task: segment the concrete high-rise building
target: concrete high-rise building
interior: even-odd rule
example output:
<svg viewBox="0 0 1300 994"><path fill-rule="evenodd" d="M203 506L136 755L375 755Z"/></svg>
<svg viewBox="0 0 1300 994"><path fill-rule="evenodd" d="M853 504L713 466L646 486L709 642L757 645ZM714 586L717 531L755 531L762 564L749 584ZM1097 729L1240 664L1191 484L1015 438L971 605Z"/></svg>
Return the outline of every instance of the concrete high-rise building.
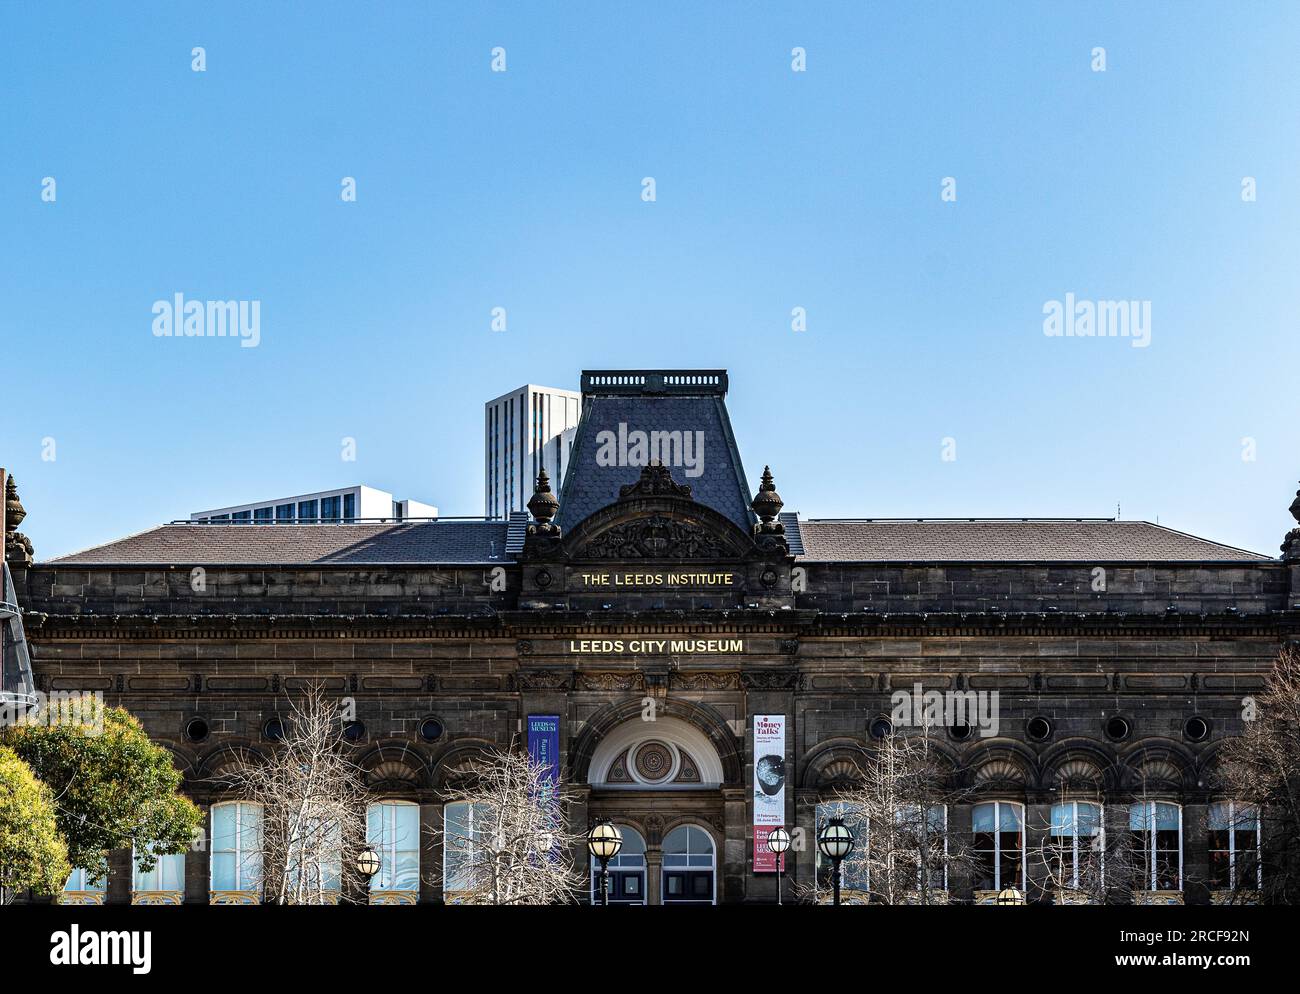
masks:
<svg viewBox="0 0 1300 994"><path fill-rule="evenodd" d="M581 412L582 395L578 392L531 384L526 384L485 404L485 515L503 519L512 511L523 511L533 491L535 479L542 468L546 468L553 489L558 492L569 458L569 452Z"/></svg>

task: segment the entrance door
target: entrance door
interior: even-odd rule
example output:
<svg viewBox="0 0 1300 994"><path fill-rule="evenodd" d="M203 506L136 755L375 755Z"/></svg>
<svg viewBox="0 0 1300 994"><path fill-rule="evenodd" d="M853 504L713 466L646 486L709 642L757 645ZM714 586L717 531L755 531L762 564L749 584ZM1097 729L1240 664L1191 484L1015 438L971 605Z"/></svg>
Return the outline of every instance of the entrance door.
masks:
<svg viewBox="0 0 1300 994"><path fill-rule="evenodd" d="M716 899L715 852L712 836L705 830L694 825L681 825L666 835L663 845L663 879L662 900L665 905L680 904L714 904Z"/></svg>
<svg viewBox="0 0 1300 994"><path fill-rule="evenodd" d="M646 876L645 843L641 835L628 825L616 825L624 841L621 850L608 864L609 882L609 901L611 905L644 905L646 901ZM591 900L594 905L600 903L600 876L599 865L593 861L591 872Z"/></svg>

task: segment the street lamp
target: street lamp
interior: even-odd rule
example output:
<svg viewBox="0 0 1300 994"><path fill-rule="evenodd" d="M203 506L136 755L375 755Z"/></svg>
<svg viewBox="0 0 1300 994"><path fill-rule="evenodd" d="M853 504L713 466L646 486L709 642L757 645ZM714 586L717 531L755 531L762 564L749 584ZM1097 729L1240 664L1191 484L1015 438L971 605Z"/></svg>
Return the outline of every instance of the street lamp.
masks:
<svg viewBox="0 0 1300 994"><path fill-rule="evenodd" d="M828 819L817 838L817 844L821 854L832 861L833 905L840 906L841 863L850 853L854 847L855 842L852 832L844 823L842 817L836 816Z"/></svg>
<svg viewBox="0 0 1300 994"><path fill-rule="evenodd" d="M369 900L369 894L373 879L380 871L382 867L382 861L380 856L372 846L368 845L357 854L355 866L365 885L368 904Z"/></svg>
<svg viewBox="0 0 1300 994"><path fill-rule="evenodd" d="M791 847L791 836L785 828L778 826L770 831L767 836L766 843L767 847L776 857L778 877L777 900L778 907L782 905L782 883L784 864L784 855Z"/></svg>
<svg viewBox="0 0 1300 994"><path fill-rule="evenodd" d="M623 844L621 833L607 818L593 825L587 836L587 844L590 855L600 862L600 883L601 905L608 906L608 862L618 854Z"/></svg>
<svg viewBox="0 0 1300 994"><path fill-rule="evenodd" d="M999 906L1026 905L1025 895L1019 890L1013 887L1009 887L1000 891L997 895L995 903Z"/></svg>

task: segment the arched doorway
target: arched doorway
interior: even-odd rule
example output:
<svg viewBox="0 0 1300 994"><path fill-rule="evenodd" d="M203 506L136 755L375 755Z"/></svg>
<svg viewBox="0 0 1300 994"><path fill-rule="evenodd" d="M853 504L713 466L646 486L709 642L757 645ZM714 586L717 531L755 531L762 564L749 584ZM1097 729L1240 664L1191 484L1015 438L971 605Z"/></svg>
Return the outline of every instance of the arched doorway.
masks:
<svg viewBox="0 0 1300 994"><path fill-rule="evenodd" d="M591 819L609 818L623 833L625 842L620 858L610 864L610 902L656 904L713 904L717 902L719 854L725 815L722 789L729 780L727 768L712 738L693 722L661 713L654 721L631 719L612 727L592 748L586 776L592 789L587 811Z"/></svg>
<svg viewBox="0 0 1300 994"><path fill-rule="evenodd" d="M647 904L646 853L646 842L637 830L621 823L618 827L623 839L623 845L618 855L609 861L609 904L614 905L643 905ZM592 904L598 903L600 899L600 874L598 865L592 864L590 878L590 891Z"/></svg>
<svg viewBox="0 0 1300 994"><path fill-rule="evenodd" d="M687 823L676 827L665 836L662 848L662 903L666 905L683 904L716 904L716 850L711 834L703 828Z"/></svg>

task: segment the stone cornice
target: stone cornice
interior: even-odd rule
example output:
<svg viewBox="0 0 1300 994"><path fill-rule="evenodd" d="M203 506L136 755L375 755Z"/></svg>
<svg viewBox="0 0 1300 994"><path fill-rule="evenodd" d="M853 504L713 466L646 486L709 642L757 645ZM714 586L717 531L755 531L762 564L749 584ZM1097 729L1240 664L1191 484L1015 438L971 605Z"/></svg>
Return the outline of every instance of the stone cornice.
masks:
<svg viewBox="0 0 1300 994"><path fill-rule="evenodd" d="M157 638L250 639L407 638L462 639L548 637L610 633L627 630L646 633L683 634L716 630L797 638L908 637L1208 637L1215 636L1300 637L1300 611L1244 615L1034 613L1030 614L942 613L894 614L824 613L806 610L776 611L656 611L636 612L555 610L472 615L361 615L51 615L27 611L23 617L29 636L39 639Z"/></svg>

